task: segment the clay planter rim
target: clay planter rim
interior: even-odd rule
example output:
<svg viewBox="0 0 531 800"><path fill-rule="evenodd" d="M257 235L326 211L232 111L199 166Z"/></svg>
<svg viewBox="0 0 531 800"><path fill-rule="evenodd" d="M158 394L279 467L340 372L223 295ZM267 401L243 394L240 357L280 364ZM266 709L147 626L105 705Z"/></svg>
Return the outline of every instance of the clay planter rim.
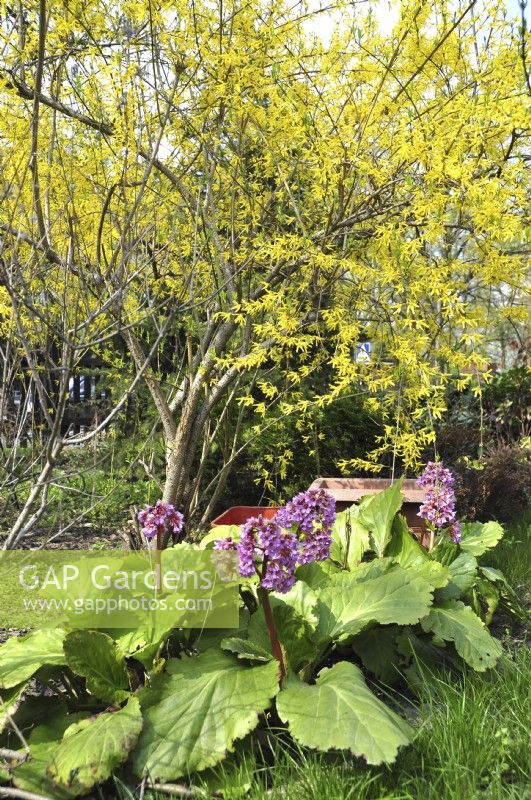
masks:
<svg viewBox="0 0 531 800"><path fill-rule="evenodd" d="M332 495L337 502L354 502L367 495L374 494L390 486L396 480L376 478L351 478L329 477L319 477L311 483L310 489L325 489ZM402 489L406 503L423 504L426 499L426 489L417 486L416 479L406 479L403 484Z"/></svg>
<svg viewBox="0 0 531 800"><path fill-rule="evenodd" d="M332 495L339 509L348 507L365 496L374 494L387 488L397 481L389 478L318 477L311 485L310 489L325 489ZM419 508L426 500L426 489L417 486L417 479L407 479L403 481L402 490L404 497L402 512L405 516L410 531L423 547L429 548L430 535L426 528L425 523L418 515Z"/></svg>
<svg viewBox="0 0 531 800"><path fill-rule="evenodd" d="M210 524L212 528L221 525L229 525L233 524L238 525L242 524L251 517L261 515L268 519L272 519L281 508L274 506L249 506L239 505L230 507L217 516ZM231 520L235 515L240 520L236 522Z"/></svg>

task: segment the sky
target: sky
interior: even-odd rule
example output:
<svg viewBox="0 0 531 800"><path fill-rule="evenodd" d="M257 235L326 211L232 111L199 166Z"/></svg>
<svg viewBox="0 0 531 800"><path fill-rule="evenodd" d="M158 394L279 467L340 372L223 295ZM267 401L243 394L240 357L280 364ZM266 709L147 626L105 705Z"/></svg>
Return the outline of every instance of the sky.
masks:
<svg viewBox="0 0 531 800"><path fill-rule="evenodd" d="M379 19L382 31L386 32L392 30L397 14L397 10L400 0L368 0L372 8L374 16ZM326 42L330 37L334 20L333 14L326 14L324 13L309 21L308 28L317 34ZM519 0L505 0L508 12L519 20L521 13ZM528 30L531 27L531 0L527 0L527 5L525 12ZM330 4L324 0L315 0L311 5L316 8ZM478 5L483 1L479 0Z"/></svg>
<svg viewBox="0 0 531 800"><path fill-rule="evenodd" d="M521 13L520 8L519 0L506 0L508 10L515 14L519 17ZM531 26L531 2L528 0L527 7L525 10L525 14L528 28Z"/></svg>

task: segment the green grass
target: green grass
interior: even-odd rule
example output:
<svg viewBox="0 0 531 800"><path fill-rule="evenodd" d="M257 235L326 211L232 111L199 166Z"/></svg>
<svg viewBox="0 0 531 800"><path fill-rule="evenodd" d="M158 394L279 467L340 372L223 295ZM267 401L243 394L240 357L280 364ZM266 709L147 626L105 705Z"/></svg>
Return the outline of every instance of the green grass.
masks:
<svg viewBox="0 0 531 800"><path fill-rule="evenodd" d="M519 593L522 598L528 597L531 590L531 509L521 520L507 527L505 536L493 550L487 552L481 559L481 563L500 569L505 575L512 588Z"/></svg>
<svg viewBox="0 0 531 800"><path fill-rule="evenodd" d="M506 655L498 669L485 676L469 673L458 681L448 673L437 676L425 676L422 719L415 742L400 754L398 761L392 768L366 766L358 759L338 758L277 748L274 769L260 768L248 762L235 776L219 768L220 785L231 799L238 797L238 787L250 782L247 800L529 800L531 796L530 756L531 750L531 712L529 700L531 696L531 650L522 646L513 656ZM167 795L151 795L152 800L163 800Z"/></svg>

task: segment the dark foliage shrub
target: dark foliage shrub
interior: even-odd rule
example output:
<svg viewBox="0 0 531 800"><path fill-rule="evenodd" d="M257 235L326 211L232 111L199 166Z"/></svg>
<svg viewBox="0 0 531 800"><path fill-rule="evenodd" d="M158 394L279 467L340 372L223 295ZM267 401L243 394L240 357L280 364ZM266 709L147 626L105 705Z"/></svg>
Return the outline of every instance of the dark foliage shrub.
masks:
<svg viewBox="0 0 531 800"><path fill-rule="evenodd" d="M445 417L444 427L438 432L438 448L441 453L448 428L456 428L456 434L459 429L464 433L466 428L475 430L479 428L481 418L483 418L483 440L485 445L504 442L505 443L517 442L531 433L531 368L520 366L515 366L494 376L488 384L483 385L481 398L470 389L460 392L453 390L449 392L447 399L448 411ZM461 454L476 458L478 454L473 447L468 451ZM472 444L467 433L462 447L467 443Z"/></svg>
<svg viewBox="0 0 531 800"><path fill-rule="evenodd" d="M480 454L481 436L481 432L478 428L456 423L446 425L439 430L437 434L437 450L438 456L443 462L449 466L454 465L460 459L467 457L471 459L477 459ZM425 460L429 460L429 455L428 453Z"/></svg>
<svg viewBox="0 0 531 800"><path fill-rule="evenodd" d="M529 435L531 431L531 369L522 366L518 366L505 371L496 376L485 388L483 394L483 401L485 417L485 422L498 440L506 442L514 442Z"/></svg>
<svg viewBox="0 0 531 800"><path fill-rule="evenodd" d="M519 518L529 507L531 496L531 450L514 445L501 445L491 448L480 464L481 469L474 468L461 461L451 467L456 475L456 492L459 516L465 516L470 519L482 521L496 519L504 523L509 523Z"/></svg>
<svg viewBox="0 0 531 800"><path fill-rule="evenodd" d="M308 487L317 476L339 475L338 463L343 459L364 458L368 452L376 446L377 437L382 434L382 421L377 415L366 408L363 397L345 397L322 409L316 409L303 420L295 416L279 417L277 423L264 428L264 432L254 438L249 435L255 420L249 419L243 438L248 438L249 443L231 474L218 510L222 510L231 505L249 505L282 502L287 498ZM273 486L265 489L259 475L264 467L270 475ZM217 472L221 466L212 459L212 469ZM280 464L286 452L290 456Z"/></svg>

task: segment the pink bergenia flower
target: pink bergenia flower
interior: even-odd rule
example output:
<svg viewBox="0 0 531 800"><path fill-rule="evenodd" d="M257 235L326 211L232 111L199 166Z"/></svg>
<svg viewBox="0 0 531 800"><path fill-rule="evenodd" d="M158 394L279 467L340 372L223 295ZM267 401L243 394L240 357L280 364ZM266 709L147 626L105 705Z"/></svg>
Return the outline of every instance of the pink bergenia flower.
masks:
<svg viewBox="0 0 531 800"><path fill-rule="evenodd" d="M162 535L168 530L174 533L179 533L183 530L184 520L183 515L171 504L158 500L154 506L147 506L137 514L137 518L142 527L142 532L147 539L153 539L158 534Z"/></svg>
<svg viewBox="0 0 531 800"><path fill-rule="evenodd" d="M297 495L282 508L276 515L275 520L281 527L294 531L301 544L300 548L299 563L303 564L326 560L329 555L332 541L331 532L335 519L335 501L331 494L322 489L310 489Z"/></svg>
<svg viewBox="0 0 531 800"><path fill-rule="evenodd" d="M450 471L440 462L428 462L427 466L417 481L418 486L426 489L426 501L420 506L419 517L426 520L431 527L439 529L449 526L452 540L456 543L460 541L460 525L456 518L456 499L453 487L454 477Z"/></svg>
<svg viewBox="0 0 531 800"><path fill-rule="evenodd" d="M242 577L252 577L258 573L262 588L283 593L288 592L295 583L294 573L297 566L328 559L332 540L331 530L335 517L335 503L331 495L323 490L309 490L298 495L276 514L275 519L267 520L260 516L251 518L242 525L240 540L237 545L230 539L219 540L215 545L216 550L237 550L239 558L239 572Z"/></svg>

